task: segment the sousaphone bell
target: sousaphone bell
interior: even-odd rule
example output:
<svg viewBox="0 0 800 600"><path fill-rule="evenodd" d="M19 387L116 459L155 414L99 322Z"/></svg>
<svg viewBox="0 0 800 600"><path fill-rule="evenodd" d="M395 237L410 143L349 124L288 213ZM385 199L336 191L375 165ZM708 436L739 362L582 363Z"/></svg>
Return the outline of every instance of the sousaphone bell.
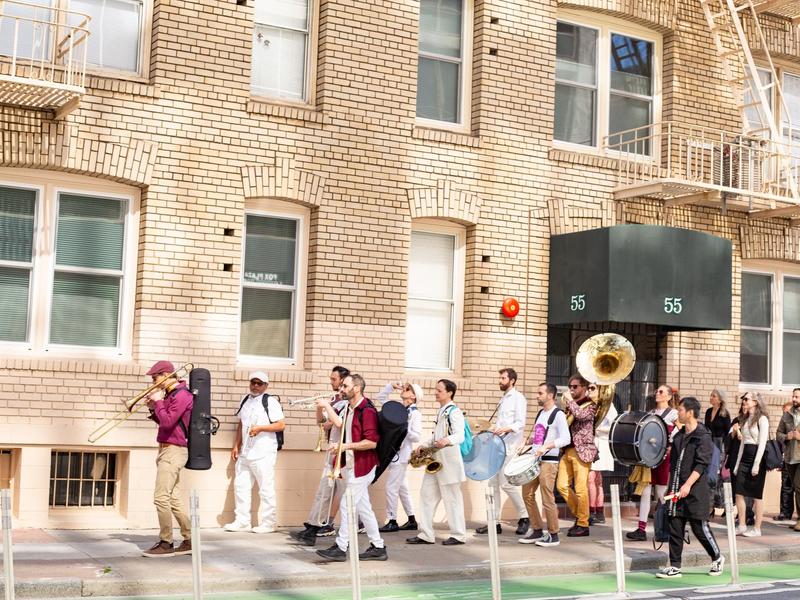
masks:
<svg viewBox="0 0 800 600"><path fill-rule="evenodd" d="M613 400L615 384L625 379L631 372L634 366L636 358L635 351L632 344L623 335L612 333L603 333L591 337L582 343L576 356L576 365L579 372L586 380L597 384L600 388L598 410L595 417L595 425L599 424L605 417ZM568 415L568 422L572 422L572 415Z"/></svg>

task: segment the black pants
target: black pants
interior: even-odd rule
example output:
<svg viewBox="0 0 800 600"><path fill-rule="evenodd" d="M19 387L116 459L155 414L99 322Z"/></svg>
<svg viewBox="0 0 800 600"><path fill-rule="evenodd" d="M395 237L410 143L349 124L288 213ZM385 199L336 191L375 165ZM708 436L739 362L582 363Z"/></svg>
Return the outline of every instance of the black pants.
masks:
<svg viewBox="0 0 800 600"><path fill-rule="evenodd" d="M677 568L681 567L682 554L683 550L685 532L687 521L690 525L694 535L712 559L717 560L721 554L719 547L709 526L707 520L693 519L680 516L670 517L670 528L669 551L670 565Z"/></svg>
<svg viewBox="0 0 800 600"><path fill-rule="evenodd" d="M798 518L800 518L800 464L790 464L784 463L783 467L781 485L780 508L780 513L792 519L796 507L798 514Z"/></svg>

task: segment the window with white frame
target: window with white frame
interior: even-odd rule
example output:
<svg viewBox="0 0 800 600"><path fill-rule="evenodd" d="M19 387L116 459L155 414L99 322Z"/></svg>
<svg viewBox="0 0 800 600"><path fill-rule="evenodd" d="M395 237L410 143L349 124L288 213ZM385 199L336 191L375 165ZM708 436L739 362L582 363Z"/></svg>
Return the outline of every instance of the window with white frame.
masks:
<svg viewBox="0 0 800 600"><path fill-rule="evenodd" d="M616 149L646 155L650 154L651 125L658 120L660 96L659 67L661 40L659 35L622 22L596 18L583 20L582 16L565 13L557 23L556 73L554 135L555 142L597 148L607 136L609 146Z"/></svg>
<svg viewBox="0 0 800 600"><path fill-rule="evenodd" d="M244 357L255 357L294 361L298 355L298 343L301 338L303 317L302 305L307 249L307 214L306 210L266 212L251 210L245 216L244 255L242 274L240 341L239 354Z"/></svg>
<svg viewBox="0 0 800 600"><path fill-rule="evenodd" d="M420 0L417 96L416 116L422 122L468 126L468 120L471 73L471 36L472 0Z"/></svg>
<svg viewBox="0 0 800 600"><path fill-rule="evenodd" d="M312 10L315 0L256 0L255 4L252 61L251 90L254 95L287 101L300 102L310 102L310 73L312 46Z"/></svg>
<svg viewBox="0 0 800 600"><path fill-rule="evenodd" d="M765 384L777 389L800 386L800 269L765 265L765 267L742 272L742 306L741 323L740 382L750 384Z"/></svg>
<svg viewBox="0 0 800 600"><path fill-rule="evenodd" d="M406 346L405 367L438 371L455 369L459 334L463 309L464 245L464 231L461 227L427 224L415 224L411 237L408 272L408 301L406 331Z"/></svg>
<svg viewBox="0 0 800 600"><path fill-rule="evenodd" d="M148 59L152 0L19 0L20 4L9 4L5 13L12 17L26 17L26 20L19 20L20 55L56 61L51 57L56 29L33 25L29 18L47 22L62 19L70 26L79 26L83 18L77 14L59 13L51 9L68 10L91 17L88 27L90 34L86 43L86 59L90 71L115 72L144 76ZM0 24L0 54L10 54L13 43L14 19L1 19Z"/></svg>
<svg viewBox="0 0 800 600"><path fill-rule="evenodd" d="M58 178L65 186L28 177L13 180L5 179L0 171L0 344L12 351L38 354L45 351L52 355L62 349L66 354L117 355L130 353L135 257L132 246L136 231L135 216L138 212L138 195L132 192L124 193L125 186L99 184L95 190L84 178L75 178L86 185L66 188L67 177Z"/></svg>

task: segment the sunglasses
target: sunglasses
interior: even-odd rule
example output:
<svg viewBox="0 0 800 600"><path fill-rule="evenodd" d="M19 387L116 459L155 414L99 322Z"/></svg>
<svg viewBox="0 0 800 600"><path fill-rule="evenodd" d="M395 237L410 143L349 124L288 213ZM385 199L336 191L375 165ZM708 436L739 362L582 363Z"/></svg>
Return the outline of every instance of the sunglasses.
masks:
<svg viewBox="0 0 800 600"><path fill-rule="evenodd" d="M578 384L571 384L567 387L569 387L569 389L576 389L580 387L582 387Z"/></svg>
<svg viewBox="0 0 800 600"><path fill-rule="evenodd" d="M599 389L595 386L589 386L588 389L590 391L596 390Z"/></svg>
<svg viewBox="0 0 800 600"><path fill-rule="evenodd" d="M259 386L265 385L265 383L259 380L250 380L250 384L252 385Z"/></svg>

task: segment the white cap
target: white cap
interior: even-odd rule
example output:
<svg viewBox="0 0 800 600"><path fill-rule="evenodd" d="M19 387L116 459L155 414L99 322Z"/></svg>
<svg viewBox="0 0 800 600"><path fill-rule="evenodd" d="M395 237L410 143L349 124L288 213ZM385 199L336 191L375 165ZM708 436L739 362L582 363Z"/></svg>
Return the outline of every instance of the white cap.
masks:
<svg viewBox="0 0 800 600"><path fill-rule="evenodd" d="M411 386L414 392L416 400L416 402L420 402L422 401L424 397L424 393L420 385L416 384L417 383L412 383Z"/></svg>
<svg viewBox="0 0 800 600"><path fill-rule="evenodd" d="M250 373L249 380L257 379L263 382L268 384L269 380L268 376L265 372L261 371L255 371Z"/></svg>

